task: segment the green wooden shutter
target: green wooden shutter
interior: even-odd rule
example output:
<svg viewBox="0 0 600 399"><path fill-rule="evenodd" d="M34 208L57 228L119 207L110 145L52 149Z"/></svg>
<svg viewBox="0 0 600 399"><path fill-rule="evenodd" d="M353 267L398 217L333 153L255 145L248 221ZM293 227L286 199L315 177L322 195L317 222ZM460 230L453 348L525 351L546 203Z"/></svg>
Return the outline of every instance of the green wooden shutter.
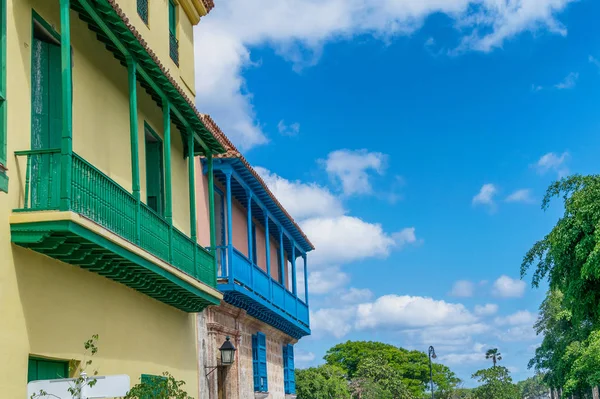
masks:
<svg viewBox="0 0 600 399"><path fill-rule="evenodd" d="M146 140L146 179L147 201L148 206L160 215L164 215L164 182L163 159L162 143L158 140Z"/></svg>
<svg viewBox="0 0 600 399"><path fill-rule="evenodd" d="M28 367L28 381L44 380L65 378L69 378L69 362L67 361L32 358L29 358Z"/></svg>
<svg viewBox="0 0 600 399"><path fill-rule="evenodd" d="M170 33L176 36L176 5L173 0L169 0L169 29Z"/></svg>
<svg viewBox="0 0 600 399"><path fill-rule="evenodd" d="M33 149L59 149L61 145L62 125L61 51L60 46L35 39L33 40L33 47L31 98L32 119L31 144ZM52 209L58 206L60 198L60 153L54 154L42 154L33 156L31 164L32 168L32 209Z"/></svg>
<svg viewBox="0 0 600 399"><path fill-rule="evenodd" d="M145 24L148 25L149 17L148 0L137 0L137 10L138 14Z"/></svg>

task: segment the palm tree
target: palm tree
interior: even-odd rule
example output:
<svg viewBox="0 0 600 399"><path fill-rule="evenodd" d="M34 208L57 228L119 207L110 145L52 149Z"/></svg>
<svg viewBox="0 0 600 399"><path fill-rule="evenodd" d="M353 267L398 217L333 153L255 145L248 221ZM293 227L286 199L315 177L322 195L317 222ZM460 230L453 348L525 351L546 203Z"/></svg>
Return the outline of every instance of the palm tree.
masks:
<svg viewBox="0 0 600 399"><path fill-rule="evenodd" d="M489 349L486 353L486 359L492 359L493 363L493 366L496 367L497 362L501 360L502 360L502 358L501 354L497 348L492 348L494 349Z"/></svg>

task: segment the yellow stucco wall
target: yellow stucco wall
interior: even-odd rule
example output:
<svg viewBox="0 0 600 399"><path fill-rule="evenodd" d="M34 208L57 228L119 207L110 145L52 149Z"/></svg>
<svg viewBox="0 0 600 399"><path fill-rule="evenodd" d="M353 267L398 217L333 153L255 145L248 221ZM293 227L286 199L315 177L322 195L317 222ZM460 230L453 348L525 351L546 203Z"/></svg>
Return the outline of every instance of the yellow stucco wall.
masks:
<svg viewBox="0 0 600 399"><path fill-rule="evenodd" d="M9 218L12 209L21 206L25 174L23 160L16 162L13 152L30 148L31 122L31 81L32 9L60 32L58 1L40 0L7 0L7 32L8 154L9 194L0 193L0 360L0 391L5 398L22 398L26 397L27 361L30 354L63 359L82 359L83 342L93 334L100 334L99 351L93 362L101 374L128 373L135 384L141 373L157 374L167 370L187 382L187 391L195 397L198 391L198 371L196 352L195 316L187 314L110 280L11 244ZM129 191L131 187L131 172L127 80L126 70L106 49L75 13L71 12L73 57L73 147L76 152ZM174 224L187 235L190 229L187 161L183 159L181 134L172 126L172 168ZM162 138L162 112L138 84L139 151L142 199L145 200L145 170L143 121L147 121ZM166 64L170 61L167 48L155 48L158 39L146 38ZM158 11L151 13L151 26L160 27ZM166 0L151 0L155 8L164 3L166 13ZM121 3L129 3L135 7L135 1L126 0ZM137 18L135 8L128 15Z"/></svg>
<svg viewBox="0 0 600 399"><path fill-rule="evenodd" d="M193 26L177 0L177 38L179 42L179 67L170 59L169 46L168 0L149 0L149 21L147 26L137 13L137 4L135 0L119 0L119 4L123 11L129 18L129 22L137 29L159 58L163 64L179 82L181 87L186 90L190 98L195 98L194 61L193 36Z"/></svg>

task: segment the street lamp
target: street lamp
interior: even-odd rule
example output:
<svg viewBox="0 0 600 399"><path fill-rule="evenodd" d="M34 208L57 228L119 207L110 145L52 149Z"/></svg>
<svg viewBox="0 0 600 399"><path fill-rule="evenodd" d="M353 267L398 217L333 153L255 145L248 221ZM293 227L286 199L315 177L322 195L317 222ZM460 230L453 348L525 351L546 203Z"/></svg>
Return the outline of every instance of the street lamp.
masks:
<svg viewBox="0 0 600 399"><path fill-rule="evenodd" d="M221 353L221 364L217 366L205 366L205 368L210 370L206 375L207 377L215 370L220 367L226 367L231 366L234 362L236 348L232 343L229 336L227 336L225 341L219 349Z"/></svg>
<svg viewBox="0 0 600 399"><path fill-rule="evenodd" d="M432 358L434 359L437 357L433 346L430 346L428 350L429 356L430 379L431 391L431 395L432 399L435 399L434 396L433 373L432 375Z"/></svg>
<svg viewBox="0 0 600 399"><path fill-rule="evenodd" d="M228 335L225 341L219 349L221 353L221 366L231 366L234 362L234 358L236 349L230 341L230 337Z"/></svg>

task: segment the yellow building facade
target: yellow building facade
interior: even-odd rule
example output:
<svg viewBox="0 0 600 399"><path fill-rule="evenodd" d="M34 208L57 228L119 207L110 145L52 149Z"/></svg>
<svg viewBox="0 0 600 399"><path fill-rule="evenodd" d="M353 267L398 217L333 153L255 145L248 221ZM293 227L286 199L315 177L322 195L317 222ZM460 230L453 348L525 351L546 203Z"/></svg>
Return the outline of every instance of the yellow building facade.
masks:
<svg viewBox="0 0 600 399"><path fill-rule="evenodd" d="M194 87L193 26L213 7L209 0L0 0L0 356L0 390L3 398L25 398L28 380L67 377L69 360L83 361L83 343L97 333L99 351L93 358L93 368L102 375L129 374L133 386L143 374L158 375L166 371L186 383L185 390L197 398L203 366L198 364L196 314L208 306L220 303L223 295L217 290L215 256L197 243L198 234L214 236L209 223L197 226L194 155L209 157L225 150L205 125L193 105Z"/></svg>

